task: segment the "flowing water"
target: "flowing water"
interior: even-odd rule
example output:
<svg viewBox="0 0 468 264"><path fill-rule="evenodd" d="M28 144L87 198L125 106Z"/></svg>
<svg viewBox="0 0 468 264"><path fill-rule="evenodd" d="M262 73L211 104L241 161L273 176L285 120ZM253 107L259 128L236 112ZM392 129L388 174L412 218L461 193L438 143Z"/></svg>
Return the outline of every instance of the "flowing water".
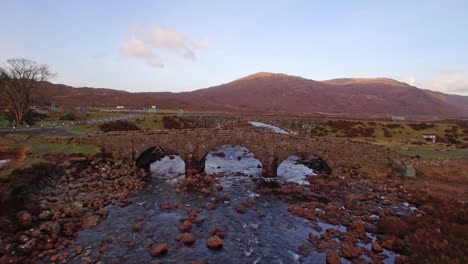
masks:
<svg viewBox="0 0 468 264"><path fill-rule="evenodd" d="M247 123L249 123L253 126L269 130L275 133L284 134L289 134L288 132L278 127L270 125L265 123L259 122L250 121Z"/></svg>
<svg viewBox="0 0 468 264"><path fill-rule="evenodd" d="M173 191L177 181L182 180L183 174L183 161L178 157L166 158L153 164L152 169L153 178L147 185L145 189L131 199L132 203L128 206L122 208L117 205L108 206L109 215L97 227L80 232L77 240L78 244L96 249L105 241L111 242L109 248L100 258L105 264L113 261L129 263L147 263L154 259L145 245L151 244L168 243L169 251L166 255L157 258L167 263L189 263L195 259L210 263L324 263L325 255L321 253L312 254L305 257L299 255L297 247L306 242L309 234L314 230L307 220L292 215L287 212L287 204L275 198L258 194L255 190L255 179L261 176L261 168L257 167L259 161L254 158L252 153L241 147L224 146L209 154L206 161L207 173L216 173L223 169L225 176L218 179L224 190L218 192L230 198L213 210L204 210L197 215L205 220L200 224L194 224L191 233L198 239L193 245L187 246L175 240L179 232L180 218L187 217L186 208L196 208L205 206L214 199L214 195L199 200L196 194L178 194ZM206 242L209 237L208 230L212 228L219 228L225 232L223 249L214 251L207 248ZM178 209L164 210L158 206L164 201L173 204L177 202L182 206ZM132 229L136 217L143 217L142 231L133 233ZM251 204L251 208L244 213L236 212L236 206L244 202ZM81 257L69 261L71 263L81 263ZM226 154L224 158L217 156L221 152ZM90 256L96 253L92 250Z"/></svg>
<svg viewBox="0 0 468 264"><path fill-rule="evenodd" d="M318 233L308 220L294 216L288 212L286 203L272 196L256 193L256 185L261 175L260 163L251 152L241 146L222 146L207 155L205 166L207 174L224 173L219 179L222 190L213 187L213 193L207 197L200 197L198 193L174 192L177 183L183 181L185 164L179 156L167 157L151 165L152 176L144 189L130 199L132 203L125 207L119 207L117 203L106 206L110 214L95 228L80 231L76 243L66 250L72 253L76 245L80 244L91 259L97 259L103 263L148 263L157 259L165 263L190 263L195 260L212 263L325 263L326 253L313 252L304 256L299 253L299 246L307 242L310 233L317 235L330 228L345 232L347 227L318 222L323 231ZM191 245L186 245L175 239L180 233L177 227L181 225L180 219L188 216L186 209L206 208L209 203L214 202L219 194L227 199L217 203L217 208L213 210L201 209L197 217L205 219L202 223L194 224L189 232L195 236L196 242ZM299 163L299 157L291 156L278 167L278 177L281 181L302 184L309 184L304 178L308 175L314 175L314 171ZM213 227L225 231L223 248L219 250L212 250L207 247L209 232ZM161 243L166 243L170 249L164 256L152 257L149 252L152 247ZM132 230L136 218L142 218L142 229L139 233ZM69 263L82 263L85 253L69 259ZM172 206L177 203L180 207L167 210L159 208L164 201ZM241 204L248 204L248 209L242 213L235 209ZM99 254L99 248L104 244L110 245L105 252ZM390 252L384 252L391 257L385 260L391 264L395 255ZM343 257L342 261L347 262Z"/></svg>

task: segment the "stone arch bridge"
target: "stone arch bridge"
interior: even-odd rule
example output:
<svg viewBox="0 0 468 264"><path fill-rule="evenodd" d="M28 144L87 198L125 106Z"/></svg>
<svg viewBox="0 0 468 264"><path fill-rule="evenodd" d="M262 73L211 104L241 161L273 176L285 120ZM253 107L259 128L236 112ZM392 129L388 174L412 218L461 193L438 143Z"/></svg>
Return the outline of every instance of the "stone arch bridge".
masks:
<svg viewBox="0 0 468 264"><path fill-rule="evenodd" d="M249 149L262 164L263 175L267 177L275 177L279 163L286 159L291 155L296 154L315 155L326 161L321 163L321 170L327 173L331 173L331 168L341 168L348 165L352 160L358 158L384 166L388 166L388 158L394 153L374 145L337 139L333 140L318 138L309 138L244 129L190 129L186 130L167 130L140 132L111 132L89 137L85 141L101 146L105 151L110 152L117 158L134 160L139 168L148 168L151 163L167 155L175 154L180 156L184 161L187 169L204 169L204 159L209 152L223 145L239 145Z"/></svg>

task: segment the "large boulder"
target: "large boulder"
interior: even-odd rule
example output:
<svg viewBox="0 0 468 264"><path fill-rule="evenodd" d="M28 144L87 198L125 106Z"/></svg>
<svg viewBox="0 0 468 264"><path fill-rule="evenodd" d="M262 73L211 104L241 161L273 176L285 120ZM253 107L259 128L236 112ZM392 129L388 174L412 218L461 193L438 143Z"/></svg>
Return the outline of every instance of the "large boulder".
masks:
<svg viewBox="0 0 468 264"><path fill-rule="evenodd" d="M405 164L400 162L397 162L395 166L397 171L403 175L403 176L408 177L414 177L416 176L416 172L413 166L409 164Z"/></svg>

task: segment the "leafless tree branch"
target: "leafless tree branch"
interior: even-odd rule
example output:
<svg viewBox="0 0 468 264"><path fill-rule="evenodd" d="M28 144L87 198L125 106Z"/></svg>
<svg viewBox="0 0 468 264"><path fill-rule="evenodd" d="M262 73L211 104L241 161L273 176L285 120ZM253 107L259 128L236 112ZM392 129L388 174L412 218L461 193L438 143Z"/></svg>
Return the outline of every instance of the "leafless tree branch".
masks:
<svg viewBox="0 0 468 264"><path fill-rule="evenodd" d="M50 66L43 64L38 64L34 61L22 58L15 58L6 61L3 66L0 66L0 98L1 104L5 106L13 118L15 124L20 125L24 123L26 115L30 112L33 105L33 90L38 89L42 82L45 81L54 75L50 70Z"/></svg>

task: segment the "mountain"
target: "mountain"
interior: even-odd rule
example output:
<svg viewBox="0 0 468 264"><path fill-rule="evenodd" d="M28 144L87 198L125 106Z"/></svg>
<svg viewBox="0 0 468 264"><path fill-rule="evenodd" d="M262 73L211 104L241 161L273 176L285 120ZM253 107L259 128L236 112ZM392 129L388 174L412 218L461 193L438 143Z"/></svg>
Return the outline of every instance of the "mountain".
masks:
<svg viewBox="0 0 468 264"><path fill-rule="evenodd" d="M413 116L436 116L441 117L468 116L468 96L451 95L418 88L402 82L386 78L348 78L319 81L283 74L260 72L220 85L189 92L175 93L164 92L142 93L132 93L110 89L82 87L78 88L58 84L44 83L42 90L51 101L59 105L74 107L82 106L105 107L123 105L127 107L148 107L155 104L158 108L172 108L189 110L216 111L225 111L239 113L273 114L288 115L314 115L367 116L383 117L392 115Z"/></svg>

